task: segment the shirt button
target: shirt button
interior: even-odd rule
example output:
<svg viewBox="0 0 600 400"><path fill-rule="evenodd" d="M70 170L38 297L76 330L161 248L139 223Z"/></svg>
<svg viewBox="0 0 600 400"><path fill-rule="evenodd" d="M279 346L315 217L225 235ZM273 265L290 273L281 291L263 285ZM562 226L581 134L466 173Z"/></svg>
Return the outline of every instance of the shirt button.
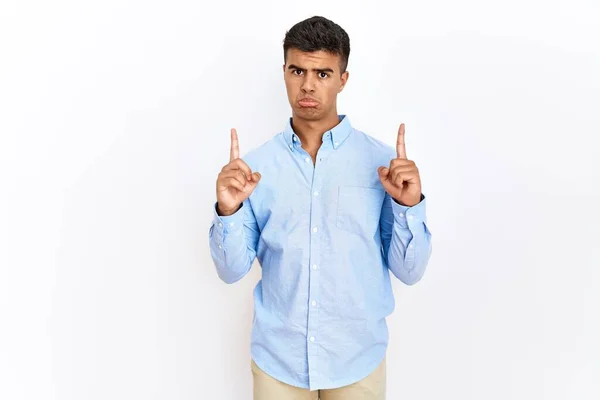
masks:
<svg viewBox="0 0 600 400"><path fill-rule="evenodd" d="M408 219L413 219L413 215L408 215Z"/></svg>
<svg viewBox="0 0 600 400"><path fill-rule="evenodd" d="M293 145L290 144L289 147L291 149L293 149Z"/></svg>
<svg viewBox="0 0 600 400"><path fill-rule="evenodd" d="M401 217L404 217L404 214L403 213L399 213L400 218Z"/></svg>
<svg viewBox="0 0 600 400"><path fill-rule="evenodd" d="M339 142L335 142L335 146L338 146Z"/></svg>
<svg viewBox="0 0 600 400"><path fill-rule="evenodd" d="M314 301L311 302L312 306L316 306L316 301L312 300Z"/></svg>
<svg viewBox="0 0 600 400"><path fill-rule="evenodd" d="M316 270L317 269L317 265L315 264L313 264L312 267L313 270Z"/></svg>
<svg viewBox="0 0 600 400"><path fill-rule="evenodd" d="M218 248L221 249L222 249L222 245L218 245Z"/></svg>
<svg viewBox="0 0 600 400"><path fill-rule="evenodd" d="M306 163L310 162L310 157L306 157L305 160L305 162L308 162Z"/></svg>
<svg viewBox="0 0 600 400"><path fill-rule="evenodd" d="M318 230L318 228L317 227L313 227L312 231L316 233Z"/></svg>
<svg viewBox="0 0 600 400"><path fill-rule="evenodd" d="M234 225L234 223L232 222L229 224L232 228Z"/></svg>
<svg viewBox="0 0 600 400"><path fill-rule="evenodd" d="M297 140L295 136L293 136L293 141L296 141Z"/></svg>
<svg viewBox="0 0 600 400"><path fill-rule="evenodd" d="M409 248L413 248L415 246L413 244L409 244Z"/></svg>
<svg viewBox="0 0 600 400"><path fill-rule="evenodd" d="M311 336L310 339L311 342L314 342L315 341L315 337L313 336Z"/></svg>
<svg viewBox="0 0 600 400"><path fill-rule="evenodd" d="M314 193L314 196L318 196L319 194L318 190L317 192L316 190Z"/></svg>
<svg viewBox="0 0 600 400"><path fill-rule="evenodd" d="M223 224L221 223L219 223L219 227L223 227Z"/></svg>

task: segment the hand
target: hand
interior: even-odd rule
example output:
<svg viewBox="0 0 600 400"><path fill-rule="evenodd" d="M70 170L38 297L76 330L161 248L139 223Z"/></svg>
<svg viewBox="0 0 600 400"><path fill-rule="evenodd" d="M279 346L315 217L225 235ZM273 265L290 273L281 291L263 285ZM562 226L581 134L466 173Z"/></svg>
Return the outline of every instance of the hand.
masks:
<svg viewBox="0 0 600 400"><path fill-rule="evenodd" d="M421 184L419 172L414 162L407 159L405 145L405 127L403 122L399 128L397 142L396 146L397 150L397 158L391 160L389 167L379 167L378 170L380 180L386 191L394 200L403 205L411 207L417 204L421 201Z"/></svg>
<svg viewBox="0 0 600 400"><path fill-rule="evenodd" d="M253 173L249 167L243 160L239 158L239 142L236 130L231 128L231 139L230 160L228 164L224 166L218 176L216 184L217 203L217 211L219 215L230 215L236 212L240 207L244 200L246 200L255 189L261 177L258 172Z"/></svg>

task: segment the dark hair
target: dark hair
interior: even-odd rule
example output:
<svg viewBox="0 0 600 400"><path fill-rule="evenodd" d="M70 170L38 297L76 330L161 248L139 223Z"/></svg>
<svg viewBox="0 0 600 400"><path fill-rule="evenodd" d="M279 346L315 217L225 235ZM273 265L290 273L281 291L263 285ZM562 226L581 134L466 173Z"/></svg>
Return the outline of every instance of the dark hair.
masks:
<svg viewBox="0 0 600 400"><path fill-rule="evenodd" d="M340 56L340 65L341 73L345 72L348 64L348 60L350 52L350 42L349 37L345 30L335 23L326 18L319 16L314 16L297 23L287 32L283 43L284 55L284 61L286 61L288 49L294 48L304 52L310 52L322 50Z"/></svg>

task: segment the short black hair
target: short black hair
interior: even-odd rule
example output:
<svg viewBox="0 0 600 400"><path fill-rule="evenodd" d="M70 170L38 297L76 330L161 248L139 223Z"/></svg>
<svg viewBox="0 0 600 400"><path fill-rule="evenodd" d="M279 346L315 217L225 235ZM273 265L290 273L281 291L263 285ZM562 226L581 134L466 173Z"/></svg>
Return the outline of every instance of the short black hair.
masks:
<svg viewBox="0 0 600 400"><path fill-rule="evenodd" d="M347 67L350 51L350 42L349 37L345 30L337 24L326 18L319 16L314 16L297 23L286 33L283 44L284 54L284 62L286 62L288 49L294 48L304 52L312 52L322 50L340 56L340 65L341 73L345 72Z"/></svg>

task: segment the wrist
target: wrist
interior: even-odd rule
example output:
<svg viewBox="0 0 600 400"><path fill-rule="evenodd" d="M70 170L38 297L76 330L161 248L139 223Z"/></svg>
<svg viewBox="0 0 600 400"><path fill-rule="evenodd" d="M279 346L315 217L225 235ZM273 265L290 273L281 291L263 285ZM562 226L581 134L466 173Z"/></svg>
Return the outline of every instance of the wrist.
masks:
<svg viewBox="0 0 600 400"><path fill-rule="evenodd" d="M220 216L229 216L234 214L241 208L241 204L237 206L232 209L223 209L217 202L217 214Z"/></svg>
<svg viewBox="0 0 600 400"><path fill-rule="evenodd" d="M412 207L418 204L422 201L424 197L423 194L418 195L420 196L414 198L408 199L404 199L404 201L401 201L395 198L393 198L395 202L403 206L408 207Z"/></svg>

